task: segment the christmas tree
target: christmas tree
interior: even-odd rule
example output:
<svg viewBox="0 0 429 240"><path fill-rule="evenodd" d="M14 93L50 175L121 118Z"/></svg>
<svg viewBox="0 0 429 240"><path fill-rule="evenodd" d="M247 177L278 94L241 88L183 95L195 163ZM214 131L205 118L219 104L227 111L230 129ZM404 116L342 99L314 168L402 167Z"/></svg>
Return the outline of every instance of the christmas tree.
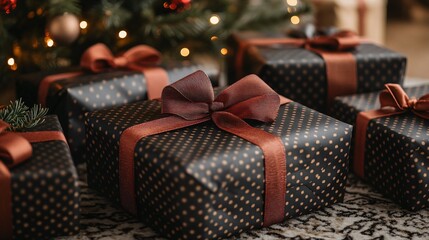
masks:
<svg viewBox="0 0 429 240"><path fill-rule="evenodd" d="M207 52L215 56L225 55L229 50L225 48L224 41L231 32L241 30L264 30L277 28L299 23L302 14L309 12L309 3L303 0L220 0L216 1L202 0L144 0L129 0L125 1L111 0L47 0L35 1L13 0L1 0L0 17L0 85L13 79L13 74L24 73L66 66L77 64L83 51L90 46L99 42L107 44L114 53L138 44L148 44L158 49L167 57L191 58L194 53Z"/></svg>

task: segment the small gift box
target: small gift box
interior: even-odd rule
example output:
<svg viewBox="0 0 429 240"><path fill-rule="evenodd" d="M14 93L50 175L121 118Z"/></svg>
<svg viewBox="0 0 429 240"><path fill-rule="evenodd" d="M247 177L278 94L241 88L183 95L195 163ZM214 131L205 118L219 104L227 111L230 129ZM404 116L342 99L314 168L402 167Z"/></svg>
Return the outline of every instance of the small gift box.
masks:
<svg viewBox="0 0 429 240"><path fill-rule="evenodd" d="M199 71L165 88L160 101L144 101L106 110L95 111L87 115L88 184L108 198L122 205L127 210L138 215L155 230L173 239L214 239L228 237L252 229L271 225L342 201L347 178L349 151L352 127L280 96L255 75L249 75L219 93L216 98L207 76Z"/></svg>
<svg viewBox="0 0 429 240"><path fill-rule="evenodd" d="M343 29L349 29L359 33L362 36L382 45L385 41L386 23L386 16L387 0L311 0L314 7L314 11L315 21L318 27L327 27L334 26Z"/></svg>
<svg viewBox="0 0 429 240"><path fill-rule="evenodd" d="M380 92L354 95L337 98L333 106L333 114L340 120L355 125L353 167L356 174L364 179L379 191L403 207L410 210L418 210L429 206L429 176L428 160L429 156L429 85L414 87L403 90L398 84L386 84L386 90ZM421 97L418 101L415 97Z"/></svg>
<svg viewBox="0 0 429 240"><path fill-rule="evenodd" d="M78 177L70 153L69 149L56 116L44 116L44 122L23 132L14 132L6 131L9 125L0 120L0 239L44 239L68 235L76 235L79 231L79 207L80 203L79 196Z"/></svg>
<svg viewBox="0 0 429 240"><path fill-rule="evenodd" d="M83 156L85 140L84 120L84 114L90 111L107 108L141 100L159 98L163 87L199 69L208 68L202 66L185 62L181 63L170 63L162 65L162 68L157 65L160 60L160 53L148 46L140 45L130 49L118 57L114 57L108 48L102 44L96 44L88 49L82 56L80 67L62 70L56 73L48 72L35 73L20 77L17 81L17 96L22 98L28 104L39 103L48 107L51 113L58 115L73 156L74 161L78 163L83 162ZM217 80L217 69L207 69L213 81Z"/></svg>
<svg viewBox="0 0 429 240"><path fill-rule="evenodd" d="M278 93L319 111L325 112L333 101L334 97L359 93L371 92L381 90L385 83L397 83L402 84L406 66L406 58L400 54L379 46L365 42L350 32L337 32L330 35L315 36L315 31L306 29L301 35L310 37L306 38L262 38L248 37L244 34L235 34L233 38L236 46L232 58L235 62L233 72L237 74L235 78L229 78L229 82L234 82L237 76L252 73L256 74Z"/></svg>

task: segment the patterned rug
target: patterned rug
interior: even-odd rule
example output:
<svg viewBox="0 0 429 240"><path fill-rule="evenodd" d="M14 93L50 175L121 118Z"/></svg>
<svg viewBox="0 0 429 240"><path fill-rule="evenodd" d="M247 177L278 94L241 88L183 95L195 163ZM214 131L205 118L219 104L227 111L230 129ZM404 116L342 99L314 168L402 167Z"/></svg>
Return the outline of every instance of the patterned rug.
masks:
<svg viewBox="0 0 429 240"><path fill-rule="evenodd" d="M413 212L402 210L396 205L375 192L367 185L350 174L344 202L304 216L289 220L281 224L274 225L270 227L252 231L237 236L233 239L363 239L429 239L429 209ZM118 239L122 240L129 239L164 239L142 223L136 218L117 207L104 198L99 196L87 186L85 169L82 165L78 170L81 179L80 183L81 189L81 230L79 236L60 238L65 240L82 239Z"/></svg>

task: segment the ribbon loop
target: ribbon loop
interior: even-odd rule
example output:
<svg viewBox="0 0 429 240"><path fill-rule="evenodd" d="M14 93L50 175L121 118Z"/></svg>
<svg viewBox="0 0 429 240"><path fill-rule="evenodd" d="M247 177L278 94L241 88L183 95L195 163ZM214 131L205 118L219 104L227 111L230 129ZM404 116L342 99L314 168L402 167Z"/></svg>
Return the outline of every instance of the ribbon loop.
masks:
<svg viewBox="0 0 429 240"><path fill-rule="evenodd" d="M319 50L338 51L348 51L358 46L361 42L360 38L354 33L350 31L341 31L332 35L326 36L318 36L307 40L307 44L311 47L306 47L309 49L314 48Z"/></svg>
<svg viewBox="0 0 429 240"><path fill-rule="evenodd" d="M423 96L418 99L414 98L410 99L406 92L402 88L399 84L385 84L386 90L382 91L379 96L381 108L388 107L393 107L399 111L410 110L422 114L426 112L429 113L429 94Z"/></svg>
<svg viewBox="0 0 429 240"><path fill-rule="evenodd" d="M5 131L10 126L5 122L0 119L0 161L3 161L6 165L9 168L13 167L23 162L27 159L32 156L32 148L29 142L23 137L17 134L10 132Z"/></svg>
<svg viewBox="0 0 429 240"><path fill-rule="evenodd" d="M207 75L201 71L197 71L187 77L172 84L164 89L162 96L162 113L166 113L176 115L188 120L193 120L207 117L214 112L219 111L224 111L229 112L243 119L252 119L267 122L273 121L277 115L277 112L280 105L280 98L277 93L273 90L256 75L249 75L224 90L214 99L214 92L209 79Z"/></svg>
<svg viewBox="0 0 429 240"><path fill-rule="evenodd" d="M150 66L155 66L160 63L161 59L161 54L155 49L149 46L145 45L139 45L132 48L126 51L121 55L115 57L107 46L101 43L99 43L90 47L83 53L80 64L84 68L91 71L96 73L100 72L105 71L112 68L125 68L135 70L143 70L143 68Z"/></svg>

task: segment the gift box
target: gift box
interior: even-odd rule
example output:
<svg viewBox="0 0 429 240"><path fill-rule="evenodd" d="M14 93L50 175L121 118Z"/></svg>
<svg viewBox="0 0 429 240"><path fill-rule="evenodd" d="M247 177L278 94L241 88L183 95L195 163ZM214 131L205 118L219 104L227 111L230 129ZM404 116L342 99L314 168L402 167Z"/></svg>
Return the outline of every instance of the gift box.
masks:
<svg viewBox="0 0 429 240"><path fill-rule="evenodd" d="M397 83L402 84L404 78L406 65L406 58L400 54L380 46L366 42L349 32L343 31L337 32L327 36L315 36L311 32L302 34L308 38L256 38L247 34L235 34L232 39L233 45L232 49L236 49L231 58L229 65L235 66L230 72L229 83L234 82L237 77L251 73L255 73L277 92L318 111L326 112L334 97L382 90L384 83ZM236 73L235 77L231 77L231 72Z"/></svg>
<svg viewBox="0 0 429 240"><path fill-rule="evenodd" d="M78 177L70 153L69 148L62 133L61 127L56 116L51 115L46 117L44 122L23 132L7 132L5 122L0 121L0 233L0 239L46 239L60 236L73 235L79 233L79 194Z"/></svg>
<svg viewBox="0 0 429 240"><path fill-rule="evenodd" d="M426 165L429 157L429 116L428 95L418 100L414 99L429 93L429 85L407 88L403 90L399 85L389 84L384 91L371 93L354 95L337 98L333 106L333 112L336 118L347 123L355 125L354 142L352 148L354 152L353 163L354 172L363 178L377 190L408 210L418 210L429 206L429 187L429 170Z"/></svg>
<svg viewBox="0 0 429 240"><path fill-rule="evenodd" d="M315 22L318 27L327 27L334 26L343 29L349 29L354 31L376 43L381 44L385 43L386 25L386 18L387 0L311 0L314 7L314 17Z"/></svg>
<svg viewBox="0 0 429 240"><path fill-rule="evenodd" d="M88 114L86 119L88 180L89 185L114 202L119 203L127 210L136 214L156 231L172 239L214 239L228 237L248 230L262 227L317 210L343 200L346 183L351 132L351 126L279 96L255 75L250 75L222 91L215 99L210 84L203 72L196 72L164 89L161 101L144 101L106 110L95 111Z"/></svg>
<svg viewBox="0 0 429 240"><path fill-rule="evenodd" d="M153 67L154 61L157 62L157 53L153 52L148 56L144 55L147 47L143 48L143 59L130 60L127 66L119 65L121 57L115 58L108 52L104 55L97 55L101 52L109 51L104 45L97 44L89 49L83 54L81 63L82 67L74 67L52 72L43 72L30 74L22 76L17 79L17 97L23 99L26 104L40 103L49 107L50 113L58 115L60 121L71 150L73 158L76 163L83 162L84 156L85 133L84 126L84 113L132 102L149 98L153 99L159 97L162 87L199 69L207 70L213 82L217 82L218 70L210 66L204 66L187 62L172 62L164 64L159 67ZM128 50L128 55L140 53L142 45ZM132 61L142 64L141 68L136 66ZM148 51L156 51L153 48Z"/></svg>

